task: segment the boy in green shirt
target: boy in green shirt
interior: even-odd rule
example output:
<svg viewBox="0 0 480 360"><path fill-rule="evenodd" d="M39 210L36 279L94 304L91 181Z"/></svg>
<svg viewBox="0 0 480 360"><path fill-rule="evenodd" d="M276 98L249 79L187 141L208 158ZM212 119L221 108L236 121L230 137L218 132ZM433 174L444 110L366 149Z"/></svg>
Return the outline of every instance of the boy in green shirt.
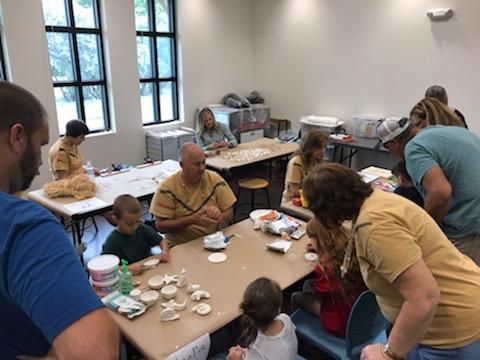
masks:
<svg viewBox="0 0 480 360"><path fill-rule="evenodd" d="M127 266L134 276L140 274L144 271L143 264L132 264L149 256L152 246L160 245L162 252L158 256L161 262L167 262L170 260L169 255L169 247L167 241L152 228L142 223L140 219L142 212L141 204L136 198L130 195L120 195L115 200L113 206L113 218L117 223L117 228L111 232L103 245L102 254L113 254L127 261L132 265Z"/></svg>

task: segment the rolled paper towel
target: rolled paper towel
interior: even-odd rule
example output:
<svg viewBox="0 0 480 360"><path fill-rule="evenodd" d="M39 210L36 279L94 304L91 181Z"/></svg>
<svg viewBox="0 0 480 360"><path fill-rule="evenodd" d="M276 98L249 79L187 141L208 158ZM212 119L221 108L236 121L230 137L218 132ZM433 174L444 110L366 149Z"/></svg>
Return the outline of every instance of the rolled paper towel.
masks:
<svg viewBox="0 0 480 360"><path fill-rule="evenodd" d="M321 116L311 115L307 117L307 118L309 122L314 123L321 125L328 125L326 126L338 125L339 121L339 119L334 117L327 117Z"/></svg>

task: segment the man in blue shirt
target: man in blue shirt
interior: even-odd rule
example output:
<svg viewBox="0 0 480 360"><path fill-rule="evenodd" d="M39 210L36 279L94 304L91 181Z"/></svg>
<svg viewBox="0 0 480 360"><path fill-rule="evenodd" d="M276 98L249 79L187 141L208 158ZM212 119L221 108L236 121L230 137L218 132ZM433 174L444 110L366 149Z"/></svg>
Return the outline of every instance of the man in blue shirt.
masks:
<svg viewBox="0 0 480 360"><path fill-rule="evenodd" d="M405 159L407 170L415 186L424 197L424 208L440 225L444 232L458 249L480 265L480 137L464 128L456 126L431 126L421 129L412 126L407 119L386 119L377 129L377 134L384 145L391 152Z"/></svg>
<svg viewBox="0 0 480 360"><path fill-rule="evenodd" d="M0 82L0 182L0 350L0 358L5 359L14 359L21 355L36 357L57 357L61 359L118 359L118 332L110 316L93 291L83 269L63 228L47 210L35 204L12 195L29 187L41 164L41 146L47 144L49 137L47 115L41 103L28 91L11 83Z"/></svg>

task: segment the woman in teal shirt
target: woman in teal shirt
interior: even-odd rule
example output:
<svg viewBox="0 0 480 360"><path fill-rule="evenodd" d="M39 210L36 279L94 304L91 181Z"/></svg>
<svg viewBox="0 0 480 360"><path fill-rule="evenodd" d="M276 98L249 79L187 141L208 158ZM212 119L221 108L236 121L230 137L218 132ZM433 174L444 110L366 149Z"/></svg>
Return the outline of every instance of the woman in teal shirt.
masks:
<svg viewBox="0 0 480 360"><path fill-rule="evenodd" d="M210 108L206 107L199 111L197 118L196 143L204 150L210 150L225 147L233 147L237 146L237 141L227 126L216 122L214 115Z"/></svg>

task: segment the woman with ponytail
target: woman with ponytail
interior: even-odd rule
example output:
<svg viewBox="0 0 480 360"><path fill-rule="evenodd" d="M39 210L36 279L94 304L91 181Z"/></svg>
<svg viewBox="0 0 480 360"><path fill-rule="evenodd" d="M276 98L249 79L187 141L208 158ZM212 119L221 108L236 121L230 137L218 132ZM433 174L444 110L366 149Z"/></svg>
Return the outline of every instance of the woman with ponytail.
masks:
<svg viewBox="0 0 480 360"><path fill-rule="evenodd" d="M265 277L261 277L249 284L244 294L243 300L240 306L243 313L241 321L242 327L242 332L237 346L230 348L227 360L238 360L242 359L251 360L261 359L266 360L291 360L295 359L297 352L298 344L295 332L295 328L288 314L280 313L282 304L282 293L279 285L275 282Z"/></svg>

